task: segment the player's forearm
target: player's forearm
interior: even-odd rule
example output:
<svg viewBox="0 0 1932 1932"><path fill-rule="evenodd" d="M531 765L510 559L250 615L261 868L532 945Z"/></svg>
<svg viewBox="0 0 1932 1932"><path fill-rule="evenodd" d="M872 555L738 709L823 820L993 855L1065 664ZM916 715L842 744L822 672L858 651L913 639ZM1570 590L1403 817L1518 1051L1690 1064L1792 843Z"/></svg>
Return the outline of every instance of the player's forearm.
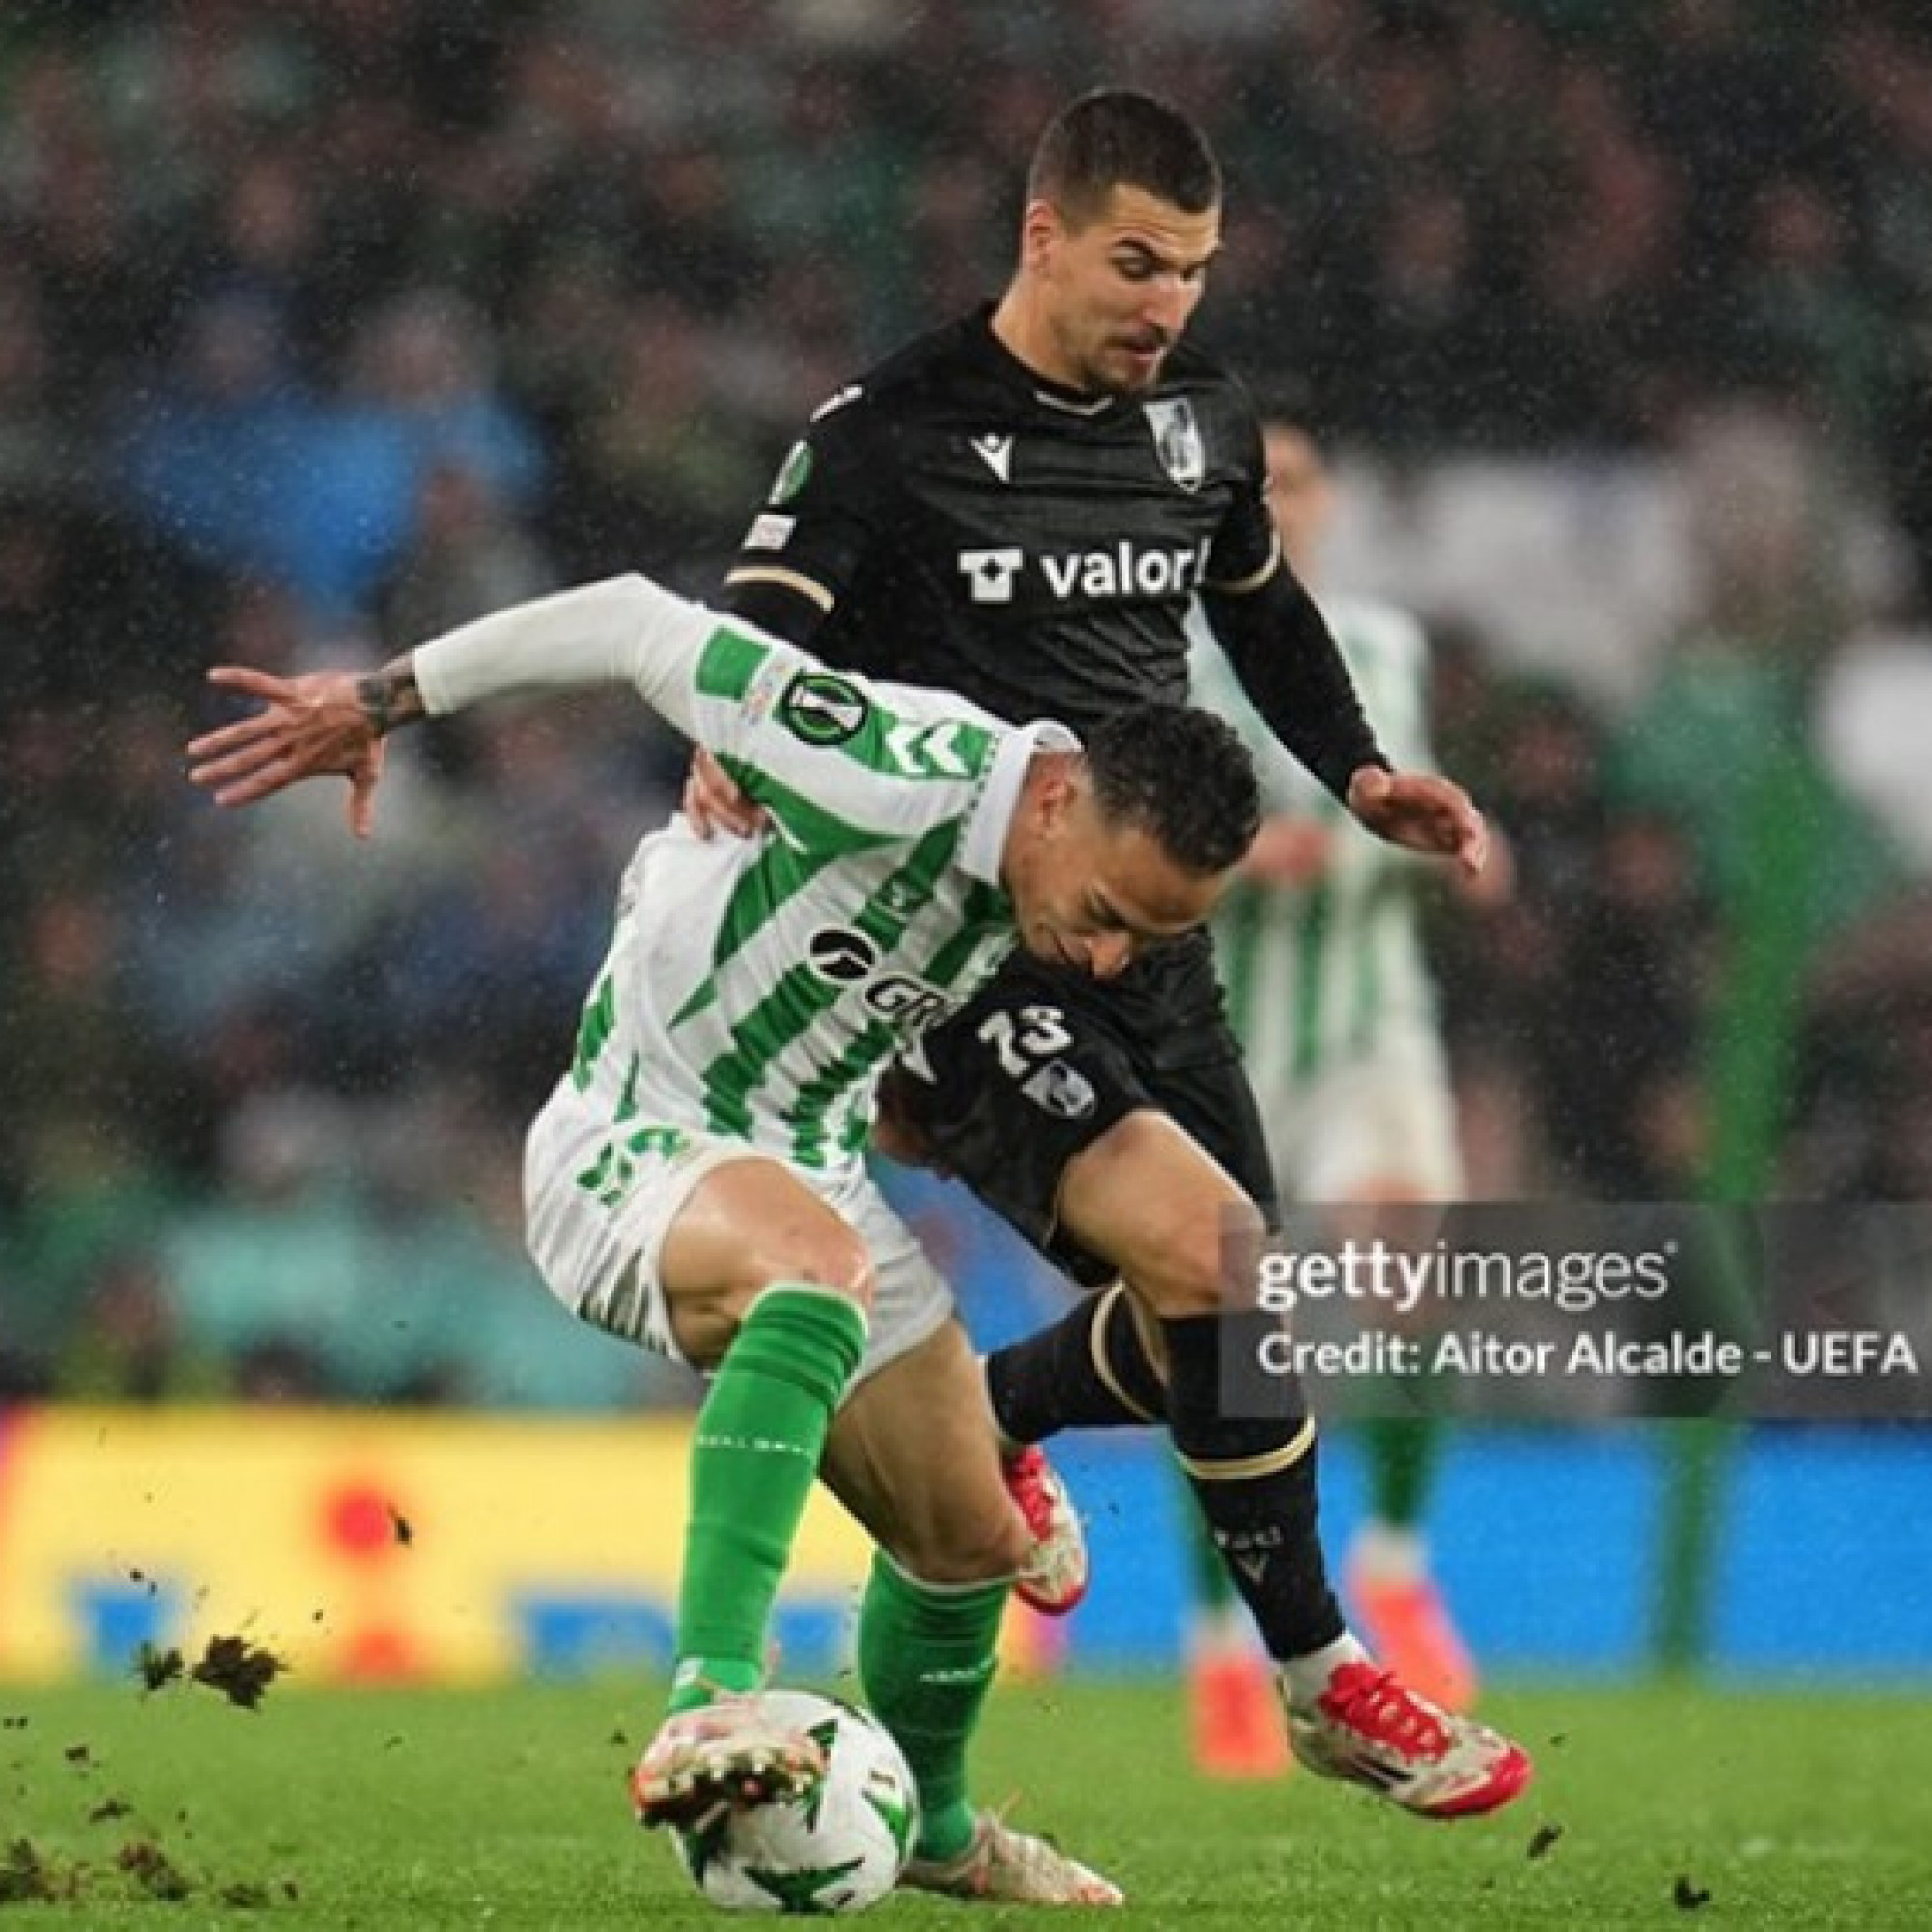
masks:
<svg viewBox="0 0 1932 1932"><path fill-rule="evenodd" d="M492 698L611 683L631 683L659 710L674 717L691 661L716 623L709 611L634 573L606 580L500 611L431 640L374 675L370 703L391 698L400 708L394 724L421 715L444 715Z"/></svg>
<svg viewBox="0 0 1932 1932"><path fill-rule="evenodd" d="M1337 798L1346 801L1350 781L1364 766L1390 766L1364 714L1342 653L1321 611L1286 566L1258 590L1239 596L1210 594L1203 600L1215 633L1256 709L1287 749Z"/></svg>
<svg viewBox="0 0 1932 1932"><path fill-rule="evenodd" d="M1299 816L1308 810L1307 774L1256 709L1217 637L1208 627L1193 639L1189 662L1190 701L1217 713L1235 725L1253 758L1264 819Z"/></svg>

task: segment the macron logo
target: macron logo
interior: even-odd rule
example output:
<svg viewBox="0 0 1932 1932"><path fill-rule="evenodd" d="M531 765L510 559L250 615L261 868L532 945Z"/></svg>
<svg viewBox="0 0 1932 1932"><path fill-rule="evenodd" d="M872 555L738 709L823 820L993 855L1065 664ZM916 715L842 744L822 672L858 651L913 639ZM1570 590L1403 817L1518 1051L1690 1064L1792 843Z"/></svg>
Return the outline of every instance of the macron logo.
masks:
<svg viewBox="0 0 1932 1932"><path fill-rule="evenodd" d="M993 549L965 551L959 554L958 567L968 580L970 600L979 604L1010 604L1013 600L1015 580L1023 566L1024 553L1018 546Z"/></svg>
<svg viewBox="0 0 1932 1932"><path fill-rule="evenodd" d="M1010 482L1014 441L1012 435L988 434L970 438L970 446L981 459L999 481L1005 485Z"/></svg>

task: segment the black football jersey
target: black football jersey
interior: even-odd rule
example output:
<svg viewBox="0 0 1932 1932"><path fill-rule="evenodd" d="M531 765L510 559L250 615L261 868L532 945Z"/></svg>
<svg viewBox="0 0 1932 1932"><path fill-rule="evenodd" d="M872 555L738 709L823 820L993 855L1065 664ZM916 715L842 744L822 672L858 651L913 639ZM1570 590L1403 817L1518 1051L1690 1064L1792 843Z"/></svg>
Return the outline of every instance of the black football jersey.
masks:
<svg viewBox="0 0 1932 1932"><path fill-rule="evenodd" d="M1082 731L1129 703L1186 698L1186 606L1200 587L1242 589L1267 578L1279 550L1264 499L1264 470L1258 420L1243 388L1207 355L1183 343L1169 355L1157 387L1133 397L1086 397L1044 381L1010 355L992 333L990 305L913 343L822 406L786 458L727 578L728 594L749 611L765 604L761 588L784 586L826 614L809 630L810 649L830 663L872 675L949 688L1010 721L1054 715Z"/></svg>

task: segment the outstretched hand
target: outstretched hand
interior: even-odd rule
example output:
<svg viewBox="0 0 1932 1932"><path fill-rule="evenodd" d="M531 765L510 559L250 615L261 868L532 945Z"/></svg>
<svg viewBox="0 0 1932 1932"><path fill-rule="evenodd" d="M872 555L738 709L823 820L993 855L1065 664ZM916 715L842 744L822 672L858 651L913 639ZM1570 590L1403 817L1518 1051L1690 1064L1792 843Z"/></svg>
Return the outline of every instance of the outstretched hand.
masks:
<svg viewBox="0 0 1932 1932"><path fill-rule="evenodd" d="M1462 786L1435 774L1389 771L1379 766L1364 766L1355 772L1349 787L1348 806L1360 824L1388 841L1413 851L1453 859L1465 878L1474 879L1482 873L1488 854L1489 833L1483 816Z"/></svg>
<svg viewBox="0 0 1932 1932"><path fill-rule="evenodd" d="M252 804L312 778L338 775L349 781L348 822L355 837L368 838L374 826L374 794L384 770L385 743L358 694L358 678L350 672L325 672L285 679L242 667L217 667L208 673L210 683L261 701L262 708L242 720L193 739L187 747L190 781L211 792L223 808Z"/></svg>

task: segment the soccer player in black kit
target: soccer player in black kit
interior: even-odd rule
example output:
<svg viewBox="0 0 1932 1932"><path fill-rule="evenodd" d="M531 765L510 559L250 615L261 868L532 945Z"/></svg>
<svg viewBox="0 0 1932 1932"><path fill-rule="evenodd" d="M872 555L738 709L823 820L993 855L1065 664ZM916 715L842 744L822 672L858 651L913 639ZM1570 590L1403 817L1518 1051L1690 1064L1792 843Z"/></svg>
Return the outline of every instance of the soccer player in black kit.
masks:
<svg viewBox="0 0 1932 1932"><path fill-rule="evenodd" d="M1258 707L1292 750L1373 834L1478 870L1486 833L1466 795L1445 779L1388 770L1323 620L1284 561L1264 501L1261 432L1245 391L1209 357L1180 341L1220 239L1220 178L1211 150L1191 121L1146 95L1103 90L1066 107L1041 137L1029 176L1017 272L1000 301L913 343L825 402L786 459L725 582L732 611L855 671L953 689L1010 721L1051 715L1084 730L1127 703L1186 696L1185 610L1197 595ZM1438 1710L1375 1665L1347 1628L1328 1584L1317 1529L1315 1425L1302 1411L1264 1419L1223 1415L1218 1376L1229 1322L1222 1248L1257 1238L1272 1185L1261 1122L1221 1008L1208 941L1197 935L1142 959L1105 983L1022 956L924 1044L895 1081L881 1141L953 1173L1080 1282L1098 1289L1059 1324L989 1359L987 1386L1002 1433L1017 1450L1066 1427L1160 1421L1279 1672L1291 1744L1303 1763L1436 1818L1492 1810L1528 1782L1527 1755L1493 1730ZM699 769L686 797L697 818L730 825L736 802L718 774ZM1085 1578L1048 1576L1026 1594L1043 1607L1066 1606Z"/></svg>

